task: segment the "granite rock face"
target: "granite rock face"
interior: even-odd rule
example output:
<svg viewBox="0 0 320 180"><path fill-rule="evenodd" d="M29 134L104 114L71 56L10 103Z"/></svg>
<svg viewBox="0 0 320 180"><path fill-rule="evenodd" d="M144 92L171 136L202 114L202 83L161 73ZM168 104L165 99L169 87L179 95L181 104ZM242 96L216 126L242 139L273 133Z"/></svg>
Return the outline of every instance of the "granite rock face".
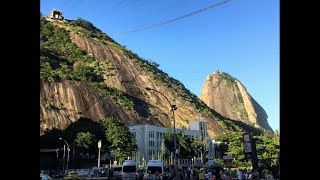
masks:
<svg viewBox="0 0 320 180"><path fill-rule="evenodd" d="M239 120L249 124L252 124L257 127L261 127L272 132L273 132L272 128L269 125L267 119L268 117L265 111L253 98L247 91L243 84L238 80L234 78L228 74L223 72L215 71L215 72L207 76L200 97L201 100L205 103L211 108L222 115L234 120Z"/></svg>
<svg viewBox="0 0 320 180"><path fill-rule="evenodd" d="M69 29L61 23L51 22L61 28L66 29L72 42L83 50L88 55L92 56L102 69L102 75L104 83L108 86L119 90L131 97L135 101L134 110L129 110L117 103L114 99L103 94L86 82L74 81L49 82L45 81L40 81L40 136L47 129L57 128L64 129L71 123L76 121L81 117L86 117L98 121L104 118L113 116L117 118L128 125L135 124L151 124L163 126L173 126L172 116L168 102L162 95L153 91L146 91L145 86L149 87L163 93L171 102L175 104L178 108L175 112L176 127L183 127L188 128L188 122L201 119L206 119L208 123L208 132L211 137L219 134L223 134L227 131L218 121L218 117L211 117L200 114L196 107L186 100L185 97L178 96L176 92L171 88L164 86L152 78L153 74L147 72L134 60L130 58L117 49L106 44L96 39L84 36Z"/></svg>

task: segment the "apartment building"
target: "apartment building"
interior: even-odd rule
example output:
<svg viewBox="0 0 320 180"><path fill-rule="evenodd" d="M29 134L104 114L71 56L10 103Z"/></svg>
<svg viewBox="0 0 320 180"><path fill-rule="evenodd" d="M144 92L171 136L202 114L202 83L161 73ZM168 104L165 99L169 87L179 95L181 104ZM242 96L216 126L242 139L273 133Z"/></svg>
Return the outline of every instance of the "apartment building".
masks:
<svg viewBox="0 0 320 180"><path fill-rule="evenodd" d="M142 164L152 159L152 158L157 159L157 155L161 152L161 144L165 138L165 135L169 128L153 125L145 124L143 125L134 125L128 126L130 131L134 134L137 142L138 150L136 154L140 157L136 158L141 160L140 164ZM176 133L182 130L185 136L199 138L199 140L203 140L203 139L207 138L208 142L207 146L204 148L208 151L206 152L214 155L214 149L217 143L213 142L210 136L208 136L207 129L207 125L205 121L201 120L199 121L195 121L189 122L189 129L183 128L176 128ZM186 163L191 164L193 160L180 160L180 163ZM171 132L173 133L175 129L171 128Z"/></svg>

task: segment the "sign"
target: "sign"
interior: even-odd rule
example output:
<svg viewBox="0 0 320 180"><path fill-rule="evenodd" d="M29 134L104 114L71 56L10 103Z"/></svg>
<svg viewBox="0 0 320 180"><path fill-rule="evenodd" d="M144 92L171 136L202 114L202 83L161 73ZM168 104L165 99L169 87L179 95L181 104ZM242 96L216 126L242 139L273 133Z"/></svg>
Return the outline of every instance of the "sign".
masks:
<svg viewBox="0 0 320 180"><path fill-rule="evenodd" d="M245 133L244 132L243 137L244 153L245 159L251 159L252 157L252 146L251 137L249 133Z"/></svg>
<svg viewBox="0 0 320 180"><path fill-rule="evenodd" d="M250 142L250 135L247 133L243 135L243 138L245 142Z"/></svg>
<svg viewBox="0 0 320 180"><path fill-rule="evenodd" d="M244 145L244 152L247 153L252 153L251 142L245 142Z"/></svg>
<svg viewBox="0 0 320 180"><path fill-rule="evenodd" d="M232 156L233 155L226 155L228 156L223 156L223 158L224 160L233 159Z"/></svg>

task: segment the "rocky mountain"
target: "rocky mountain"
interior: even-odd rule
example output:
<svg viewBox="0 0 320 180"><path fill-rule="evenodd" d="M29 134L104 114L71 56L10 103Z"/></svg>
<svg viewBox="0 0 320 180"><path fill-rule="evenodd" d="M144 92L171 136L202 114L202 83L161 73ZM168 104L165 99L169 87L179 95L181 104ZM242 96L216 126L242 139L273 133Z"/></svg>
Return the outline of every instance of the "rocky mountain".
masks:
<svg viewBox="0 0 320 180"><path fill-rule="evenodd" d="M227 119L211 109L196 96L186 89L182 83L157 68L158 64L150 60L146 60L117 43L91 23L81 18L71 21L57 21L40 17L40 131L40 136L47 129L57 128L63 129L81 117L86 117L98 121L104 118L112 116L127 124L153 124L165 126L173 126L169 103L159 92L166 96L171 103L177 106L175 113L176 126L188 128L188 122L203 119L207 121L209 135L213 137L217 135L239 130L261 132L261 130L236 120ZM148 86L154 90L149 91L144 88Z"/></svg>
<svg viewBox="0 0 320 180"><path fill-rule="evenodd" d="M256 127L261 127L272 132L273 132L272 128L269 125L267 119L268 117L265 111L254 99L247 91L243 84L240 81L226 73L217 71L207 76L201 93L200 98L204 103L211 108L222 115L231 119L238 120L242 121L242 122L254 125Z"/></svg>

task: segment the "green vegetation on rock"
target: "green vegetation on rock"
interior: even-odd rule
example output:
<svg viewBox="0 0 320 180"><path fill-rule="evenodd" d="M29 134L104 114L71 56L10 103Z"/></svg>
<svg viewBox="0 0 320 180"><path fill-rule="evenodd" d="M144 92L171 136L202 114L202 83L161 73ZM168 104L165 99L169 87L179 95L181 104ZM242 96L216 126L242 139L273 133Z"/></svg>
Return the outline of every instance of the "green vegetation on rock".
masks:
<svg viewBox="0 0 320 180"><path fill-rule="evenodd" d="M103 83L103 80L101 76L102 72L99 62L95 61L92 57L75 45L71 41L66 30L60 28L54 25L43 17L40 17L40 79L49 81L51 82L63 80L73 80L77 81L88 82L99 90L105 95L110 96L116 102L127 109L132 110L134 106L134 100L119 90L109 87ZM99 29L95 28L92 24L82 19L78 19L72 23L74 28L78 28L83 31L102 33ZM45 108L50 108L46 102L45 104ZM111 67L110 69L111 73L113 72ZM75 25L79 25L79 27L75 27ZM104 71L108 70L107 67Z"/></svg>
<svg viewBox="0 0 320 180"><path fill-rule="evenodd" d="M228 85L234 85L235 81L235 78L234 78L230 75L228 73L222 72L224 73L219 73L220 78L226 81Z"/></svg>

